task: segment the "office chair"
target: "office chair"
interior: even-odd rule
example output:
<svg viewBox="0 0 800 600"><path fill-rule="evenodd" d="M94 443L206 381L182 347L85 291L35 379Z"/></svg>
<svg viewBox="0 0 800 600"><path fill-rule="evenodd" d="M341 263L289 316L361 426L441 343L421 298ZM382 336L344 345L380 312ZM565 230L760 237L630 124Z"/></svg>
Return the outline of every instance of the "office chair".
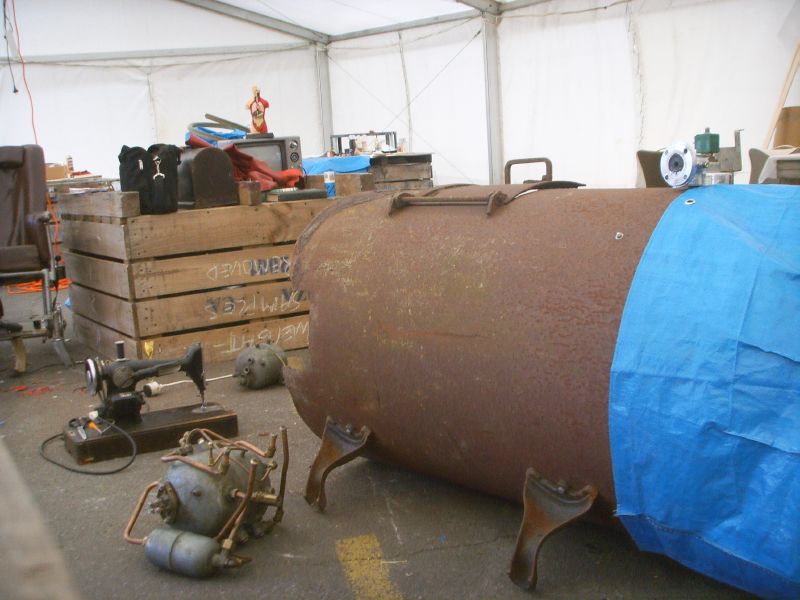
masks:
<svg viewBox="0 0 800 600"><path fill-rule="evenodd" d="M55 350L66 367L73 364L64 343L65 322L50 286L56 286L60 275L53 252L52 236L50 230L51 216L47 209L47 192L43 148L34 145L0 147L0 283L4 284L42 281L42 314L32 318L32 328L26 328L20 323L3 320L3 308L0 300L0 341L12 341L15 353L15 372L24 373L27 367L27 358L23 341L25 338L42 337L52 340Z"/></svg>

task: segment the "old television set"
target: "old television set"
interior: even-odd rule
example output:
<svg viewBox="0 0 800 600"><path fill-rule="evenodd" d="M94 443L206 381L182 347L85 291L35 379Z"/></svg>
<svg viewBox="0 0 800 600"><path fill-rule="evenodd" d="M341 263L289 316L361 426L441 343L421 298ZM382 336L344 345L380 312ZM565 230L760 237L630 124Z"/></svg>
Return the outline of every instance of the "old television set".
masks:
<svg viewBox="0 0 800 600"><path fill-rule="evenodd" d="M300 138L296 136L284 137L269 137L265 135L248 135L245 139L234 140L223 145L234 145L240 150L267 164L272 169L277 171L295 168L302 169L302 154L300 142Z"/></svg>

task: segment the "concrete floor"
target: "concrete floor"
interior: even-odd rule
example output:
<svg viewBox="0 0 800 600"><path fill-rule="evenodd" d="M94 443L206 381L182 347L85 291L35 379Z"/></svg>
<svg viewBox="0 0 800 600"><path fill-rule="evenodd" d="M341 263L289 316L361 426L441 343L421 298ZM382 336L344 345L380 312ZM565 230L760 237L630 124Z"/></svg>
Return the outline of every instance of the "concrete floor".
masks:
<svg viewBox="0 0 800 600"><path fill-rule="evenodd" d="M246 600L252 598L531 598L512 584L506 574L522 512L521 506L360 458L330 475L328 482L328 509L321 515L303 501L304 482L319 441L301 422L284 387L259 391L241 390L233 379L210 383L208 398L238 412L241 438L264 445L260 432L288 426L291 458L284 520L268 537L240 546L239 553L251 556L253 563L208 580L192 580L157 569L145 559L141 547L125 544L121 532L142 489L165 472L158 453L140 455L129 469L112 476L96 477L74 474L48 464L37 455L41 440L57 432L69 418L87 413L95 402L85 393L83 369L58 367L54 350L38 341L28 341L30 374L12 378L13 354L10 343L0 344L0 434L35 497L83 596L88 599L128 598L155 599L209 598ZM542 548L537 598L627 599L636 598L743 598L748 596L695 573L666 558L637 551L625 534L580 522L554 535ZM195 402L194 387L178 385L150 402L153 410ZM9 298L2 293L8 319L33 311L35 296ZM67 343L74 359L83 359L91 353L75 341ZM230 373L232 364L209 365L207 377ZM47 385L46 393L30 395L12 390L21 384L31 389ZM154 515L140 521L139 534L158 524ZM69 461L59 441L50 446L51 455Z"/></svg>

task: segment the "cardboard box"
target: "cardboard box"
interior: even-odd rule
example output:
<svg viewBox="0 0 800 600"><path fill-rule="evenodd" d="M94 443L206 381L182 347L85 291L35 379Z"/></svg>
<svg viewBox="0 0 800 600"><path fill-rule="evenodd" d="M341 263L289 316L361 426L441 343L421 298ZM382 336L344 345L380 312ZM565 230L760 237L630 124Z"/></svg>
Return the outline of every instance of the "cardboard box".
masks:
<svg viewBox="0 0 800 600"><path fill-rule="evenodd" d="M776 127L773 146L777 147L785 145L796 147L800 146L800 106L783 107L782 109Z"/></svg>
<svg viewBox="0 0 800 600"><path fill-rule="evenodd" d="M54 180L64 179L68 177L68 171L67 166L63 164L51 163L46 163L46 177L47 181Z"/></svg>

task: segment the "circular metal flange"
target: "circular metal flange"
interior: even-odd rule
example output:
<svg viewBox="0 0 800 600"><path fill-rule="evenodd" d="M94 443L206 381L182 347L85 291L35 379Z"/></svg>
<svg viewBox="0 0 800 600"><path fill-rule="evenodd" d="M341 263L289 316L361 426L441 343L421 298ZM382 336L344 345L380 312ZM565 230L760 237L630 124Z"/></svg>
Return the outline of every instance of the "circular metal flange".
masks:
<svg viewBox="0 0 800 600"><path fill-rule="evenodd" d="M677 142L666 148L662 154L660 162L660 168L661 174L665 182L671 187L681 187L690 184L696 172L697 164L695 151L692 146L684 142Z"/></svg>
<svg viewBox="0 0 800 600"><path fill-rule="evenodd" d="M89 358L85 360L85 373L87 384L87 392L91 395L96 395L99 390L100 380L99 373L100 369L97 363L94 359Z"/></svg>

